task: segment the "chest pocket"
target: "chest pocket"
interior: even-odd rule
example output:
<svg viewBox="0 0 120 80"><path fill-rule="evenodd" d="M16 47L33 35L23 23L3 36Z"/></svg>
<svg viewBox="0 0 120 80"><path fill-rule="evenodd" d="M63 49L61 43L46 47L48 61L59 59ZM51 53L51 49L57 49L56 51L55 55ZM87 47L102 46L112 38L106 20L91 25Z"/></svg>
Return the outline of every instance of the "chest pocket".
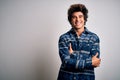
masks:
<svg viewBox="0 0 120 80"><path fill-rule="evenodd" d="M86 58L90 57L90 45L89 40L82 40L81 51L80 49L80 54L82 58Z"/></svg>
<svg viewBox="0 0 120 80"><path fill-rule="evenodd" d="M90 46L89 42L82 42L81 49L82 50L86 52L86 51L89 52L90 52Z"/></svg>

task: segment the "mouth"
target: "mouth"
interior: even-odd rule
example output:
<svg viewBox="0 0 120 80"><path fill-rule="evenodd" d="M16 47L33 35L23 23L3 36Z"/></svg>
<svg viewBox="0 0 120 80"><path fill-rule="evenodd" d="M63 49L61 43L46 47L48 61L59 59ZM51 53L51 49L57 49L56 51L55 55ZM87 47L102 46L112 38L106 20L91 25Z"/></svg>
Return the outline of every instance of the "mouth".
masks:
<svg viewBox="0 0 120 80"><path fill-rule="evenodd" d="M77 26L82 24L82 22L77 22L75 23Z"/></svg>

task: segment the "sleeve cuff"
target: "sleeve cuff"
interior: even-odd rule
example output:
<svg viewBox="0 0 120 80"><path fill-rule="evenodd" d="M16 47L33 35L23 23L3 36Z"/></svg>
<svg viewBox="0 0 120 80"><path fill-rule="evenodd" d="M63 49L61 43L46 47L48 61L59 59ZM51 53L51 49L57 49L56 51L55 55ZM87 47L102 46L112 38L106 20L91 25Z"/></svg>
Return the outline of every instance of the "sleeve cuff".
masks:
<svg viewBox="0 0 120 80"><path fill-rule="evenodd" d="M89 67L87 68L92 67L92 58L87 58L89 59L86 59L85 64L86 68Z"/></svg>
<svg viewBox="0 0 120 80"><path fill-rule="evenodd" d="M76 65L76 69L77 69L81 70L85 68L85 60L77 60Z"/></svg>

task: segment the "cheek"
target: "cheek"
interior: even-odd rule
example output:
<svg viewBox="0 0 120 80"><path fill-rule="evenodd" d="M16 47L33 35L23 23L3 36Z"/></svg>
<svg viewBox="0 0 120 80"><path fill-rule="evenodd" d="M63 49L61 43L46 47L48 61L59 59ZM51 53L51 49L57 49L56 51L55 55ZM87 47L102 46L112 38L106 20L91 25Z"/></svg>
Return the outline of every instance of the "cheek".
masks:
<svg viewBox="0 0 120 80"><path fill-rule="evenodd" d="M75 22L75 20L71 20L71 24L74 24Z"/></svg>
<svg viewBox="0 0 120 80"><path fill-rule="evenodd" d="M85 22L84 18L80 19L84 22Z"/></svg>

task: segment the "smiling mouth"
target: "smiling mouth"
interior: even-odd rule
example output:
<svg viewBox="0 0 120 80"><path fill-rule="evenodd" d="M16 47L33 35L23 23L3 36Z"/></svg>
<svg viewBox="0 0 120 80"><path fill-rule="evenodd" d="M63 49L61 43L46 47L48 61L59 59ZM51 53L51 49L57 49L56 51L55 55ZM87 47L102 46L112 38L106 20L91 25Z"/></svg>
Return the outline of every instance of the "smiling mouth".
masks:
<svg viewBox="0 0 120 80"><path fill-rule="evenodd" d="M76 25L79 25L83 22L76 22Z"/></svg>

